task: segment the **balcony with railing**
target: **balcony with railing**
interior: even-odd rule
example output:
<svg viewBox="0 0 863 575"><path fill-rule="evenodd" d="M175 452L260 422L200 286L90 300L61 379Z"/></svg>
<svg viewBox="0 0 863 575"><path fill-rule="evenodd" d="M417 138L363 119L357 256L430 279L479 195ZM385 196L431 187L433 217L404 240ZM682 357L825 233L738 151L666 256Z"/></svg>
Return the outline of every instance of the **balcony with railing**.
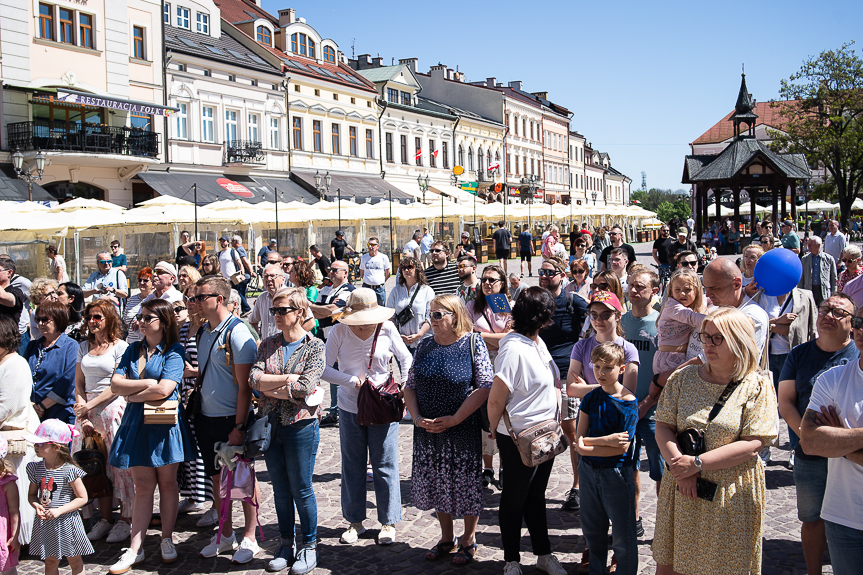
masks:
<svg viewBox="0 0 863 575"><path fill-rule="evenodd" d="M266 160L266 156L261 142L257 141L229 140L226 147L225 160L226 164L264 164Z"/></svg>
<svg viewBox="0 0 863 575"><path fill-rule="evenodd" d="M158 134L137 128L121 127L75 122L40 120L34 120L25 122L11 123L7 126L8 144L10 150L32 151L37 149L46 151L79 152L156 158L159 149Z"/></svg>

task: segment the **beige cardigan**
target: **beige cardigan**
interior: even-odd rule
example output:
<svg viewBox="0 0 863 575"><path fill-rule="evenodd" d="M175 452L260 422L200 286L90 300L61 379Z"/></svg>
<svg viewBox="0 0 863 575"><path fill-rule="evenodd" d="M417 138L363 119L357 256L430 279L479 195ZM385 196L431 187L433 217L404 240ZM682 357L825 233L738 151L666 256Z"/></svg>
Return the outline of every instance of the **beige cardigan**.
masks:
<svg viewBox="0 0 863 575"><path fill-rule="evenodd" d="M790 324L788 337L791 349L799 345L817 337L817 308L811 291L799 288L794 288L789 294L792 299L790 306L786 309L786 313L793 313L797 314L796 319ZM754 299L760 306L760 300L763 292L759 292Z"/></svg>

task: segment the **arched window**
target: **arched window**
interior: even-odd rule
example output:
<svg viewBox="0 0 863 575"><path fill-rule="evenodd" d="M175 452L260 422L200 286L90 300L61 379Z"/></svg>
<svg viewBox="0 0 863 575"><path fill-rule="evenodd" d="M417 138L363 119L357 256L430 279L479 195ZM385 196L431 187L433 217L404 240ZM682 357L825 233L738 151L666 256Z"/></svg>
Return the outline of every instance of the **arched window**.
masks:
<svg viewBox="0 0 863 575"><path fill-rule="evenodd" d="M491 152L490 149L487 152L487 161L486 165L489 166L493 165L492 164Z"/></svg>
<svg viewBox="0 0 863 575"><path fill-rule="evenodd" d="M474 159L472 145L468 150L468 170L470 171L474 171Z"/></svg>
<svg viewBox="0 0 863 575"><path fill-rule="evenodd" d="M477 152L477 170L481 175L483 171L484 173L483 164L483 152L481 148L479 148Z"/></svg>
<svg viewBox="0 0 863 575"><path fill-rule="evenodd" d="M258 42L266 45L271 47L271 33L268 27L261 25L257 27L257 32L256 37Z"/></svg>
<svg viewBox="0 0 863 575"><path fill-rule="evenodd" d="M291 35L291 51L297 54L311 58L315 58L315 42L304 33L295 33Z"/></svg>
<svg viewBox="0 0 863 575"><path fill-rule="evenodd" d="M464 152L463 147L459 144L458 151L458 165L462 167L463 168L465 164L464 159Z"/></svg>
<svg viewBox="0 0 863 575"><path fill-rule="evenodd" d="M329 46L325 46L323 49L323 55L324 61L334 64L336 63L335 54L335 50Z"/></svg>

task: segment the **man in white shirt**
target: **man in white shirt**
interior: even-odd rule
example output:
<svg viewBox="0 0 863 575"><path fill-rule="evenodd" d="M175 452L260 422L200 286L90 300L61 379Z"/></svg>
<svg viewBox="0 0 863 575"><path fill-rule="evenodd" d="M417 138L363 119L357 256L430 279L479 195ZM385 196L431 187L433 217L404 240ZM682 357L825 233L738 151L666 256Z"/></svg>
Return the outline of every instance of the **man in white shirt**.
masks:
<svg viewBox="0 0 863 575"><path fill-rule="evenodd" d="M53 244L48 244L44 250L49 261L50 276L60 284L68 282L69 279L64 258L58 254L57 246Z"/></svg>
<svg viewBox="0 0 863 575"><path fill-rule="evenodd" d="M837 266L841 260L841 252L849 245L846 236L839 230L839 222L834 219L828 220L828 228L829 232L825 237L823 243L823 250L833 258Z"/></svg>
<svg viewBox="0 0 863 575"><path fill-rule="evenodd" d="M827 482L821 512L824 522L834 575L849 575L859 573L863 559L863 368L863 360L856 360L829 370L817 378L809 404L802 418L800 443L805 453L828 458ZM863 318L861 309L852 321L852 334L855 346L863 352Z"/></svg>
<svg viewBox="0 0 863 575"><path fill-rule="evenodd" d="M422 238L420 242L420 262L423 267L427 267L431 264L430 251L431 246L434 241L433 235L429 232L428 228L423 228Z"/></svg>
<svg viewBox="0 0 863 575"><path fill-rule="evenodd" d="M82 289L84 297L94 296L93 299L106 298L113 303L119 314L120 301L128 297L128 284L125 274L117 269L112 269L112 262L110 254L106 251L97 253L97 261L98 271L91 273Z"/></svg>
<svg viewBox="0 0 863 575"><path fill-rule="evenodd" d="M177 272L175 267L171 264L165 261L160 261L154 267L152 280L154 292L142 300L142 303L155 298L163 299L173 304L179 301L183 302L183 294L174 287L176 280Z"/></svg>
<svg viewBox="0 0 863 575"><path fill-rule="evenodd" d="M223 276L230 281L232 276L243 268L237 252L231 248L229 236L222 236L219 240L220 249L219 256L220 269Z"/></svg>
<svg viewBox="0 0 863 575"><path fill-rule="evenodd" d="M361 257L360 270L362 281L362 286L372 289L376 294L379 306L384 306L386 298L385 283L390 276L391 266L389 259L386 255L379 252L379 241L377 237L370 237L367 244L369 252Z"/></svg>
<svg viewBox="0 0 863 575"><path fill-rule="evenodd" d="M249 323L260 335L262 340L270 337L280 331L275 324L274 318L270 313L269 309L273 304L272 296L285 284L285 274L279 264L273 263L265 267L263 271L263 276L265 291L260 294L256 300L249 318Z"/></svg>
<svg viewBox="0 0 863 575"><path fill-rule="evenodd" d="M414 232L411 240L404 246L403 252L403 256L408 256L416 258L418 260L420 260L420 243L422 239L422 235L419 230Z"/></svg>

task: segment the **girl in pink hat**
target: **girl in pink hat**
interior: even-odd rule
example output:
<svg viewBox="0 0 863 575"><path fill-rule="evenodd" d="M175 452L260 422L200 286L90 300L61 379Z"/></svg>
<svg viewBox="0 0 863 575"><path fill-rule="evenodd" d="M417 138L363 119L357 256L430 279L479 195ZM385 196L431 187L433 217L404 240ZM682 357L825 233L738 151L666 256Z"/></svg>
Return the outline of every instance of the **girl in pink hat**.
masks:
<svg viewBox="0 0 863 575"><path fill-rule="evenodd" d="M56 419L48 419L39 426L34 434L26 434L26 438L35 444L36 455L43 459L27 464L27 474L31 483L28 498L29 503L37 511L30 546L30 554L37 555L45 562L45 575L58 575L60 559L66 558L74 575L83 573L84 565L81 555L93 554L93 549L86 535L80 515L76 511L88 503L88 496L82 481L85 472L76 465L68 447L74 435L78 434L74 427Z"/></svg>

